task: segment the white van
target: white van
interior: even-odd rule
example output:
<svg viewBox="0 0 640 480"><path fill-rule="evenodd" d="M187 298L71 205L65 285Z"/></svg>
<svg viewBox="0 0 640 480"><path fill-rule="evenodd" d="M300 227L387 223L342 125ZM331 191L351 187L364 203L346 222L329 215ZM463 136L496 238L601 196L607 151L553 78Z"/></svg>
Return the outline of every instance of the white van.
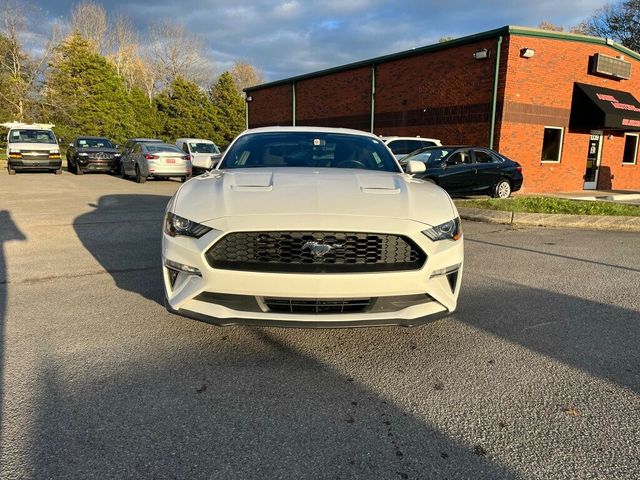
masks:
<svg viewBox="0 0 640 480"><path fill-rule="evenodd" d="M54 125L48 124L27 124L15 122L0 124L0 126L10 129L7 136L7 166L9 175L14 175L16 171L29 170L49 170L58 174L62 173L62 166L60 150L57 139L52 130Z"/></svg>
<svg viewBox="0 0 640 480"><path fill-rule="evenodd" d="M194 173L201 173L204 171L208 171L215 167L219 161L222 155L217 145L212 140L193 138L181 138L176 140L176 146L190 156Z"/></svg>

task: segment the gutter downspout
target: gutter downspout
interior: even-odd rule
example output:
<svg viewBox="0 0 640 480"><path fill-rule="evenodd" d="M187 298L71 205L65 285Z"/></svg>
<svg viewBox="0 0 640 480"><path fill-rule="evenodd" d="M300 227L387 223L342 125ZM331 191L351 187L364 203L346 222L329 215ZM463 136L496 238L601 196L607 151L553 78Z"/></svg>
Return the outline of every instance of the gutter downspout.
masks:
<svg viewBox="0 0 640 480"><path fill-rule="evenodd" d="M497 40L496 53L496 60L494 74L493 85L492 100L490 122L490 128L489 139L488 143L491 150L494 146L494 139L496 122L497 100L497 95L499 79L500 58L501 54L501 47L503 39L502 35L500 35Z"/></svg>
<svg viewBox="0 0 640 480"><path fill-rule="evenodd" d="M247 96L245 92L245 99L244 97L245 103L245 129L249 129L249 103L247 100Z"/></svg>
<svg viewBox="0 0 640 480"><path fill-rule="evenodd" d="M376 65L373 63L371 73L371 105L370 128L370 132L374 134L375 112L375 104L376 82Z"/></svg>
<svg viewBox="0 0 640 480"><path fill-rule="evenodd" d="M296 127L296 83L292 81L292 125Z"/></svg>

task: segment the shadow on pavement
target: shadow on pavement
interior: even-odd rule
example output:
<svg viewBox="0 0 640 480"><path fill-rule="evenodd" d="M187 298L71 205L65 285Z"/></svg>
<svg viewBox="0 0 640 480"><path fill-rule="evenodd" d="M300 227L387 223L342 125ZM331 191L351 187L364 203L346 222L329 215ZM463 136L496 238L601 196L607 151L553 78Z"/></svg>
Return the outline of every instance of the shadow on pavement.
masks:
<svg viewBox="0 0 640 480"><path fill-rule="evenodd" d="M170 196L160 195L107 195L100 198L97 205L92 205L93 210L76 218L73 223L74 230L84 246L113 278L117 286L121 289L134 292L161 304L163 303L163 292L161 266L161 235L164 212ZM148 280L141 283L138 279L133 279L130 272L149 270Z"/></svg>
<svg viewBox="0 0 640 480"><path fill-rule="evenodd" d="M518 475L493 462L490 457L441 433L374 392L303 353L296 352L266 329L227 328L224 341L217 335L220 329L193 323L201 338L184 344L180 339L161 348L162 354L151 359L131 358L125 371L74 380L73 393L66 386L69 379L48 360L41 367L42 396L38 410L36 442L30 449L34 478L66 478L71 471L76 478L137 478L338 479L355 478L378 479L516 479Z"/></svg>
<svg viewBox="0 0 640 480"><path fill-rule="evenodd" d="M4 243L11 241L23 241L27 239L12 220L10 212L4 210L0 210L0 440L2 438L3 424L4 419L3 416L4 394L5 395L3 383L4 376L4 364L5 354L4 350L5 338L5 319L7 307L8 291L8 286L7 263L5 259ZM0 461L2 458L2 442L0 441Z"/></svg>

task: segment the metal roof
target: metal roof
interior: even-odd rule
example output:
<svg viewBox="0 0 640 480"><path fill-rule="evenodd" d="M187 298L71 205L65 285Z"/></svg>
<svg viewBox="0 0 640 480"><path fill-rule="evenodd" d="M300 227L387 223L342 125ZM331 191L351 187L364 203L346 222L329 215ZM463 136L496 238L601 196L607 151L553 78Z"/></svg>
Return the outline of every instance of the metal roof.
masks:
<svg viewBox="0 0 640 480"><path fill-rule="evenodd" d="M606 45L637 60L640 60L640 54L611 40L579 34L541 30L541 29L507 25L503 27L439 43L360 61L355 62L318 71L282 79L255 86L245 88L244 91L248 93L265 88L290 84L303 80L363 67L370 67L377 64L422 54L434 52L458 46L465 45L492 38L509 35L526 36L595 44L600 45Z"/></svg>

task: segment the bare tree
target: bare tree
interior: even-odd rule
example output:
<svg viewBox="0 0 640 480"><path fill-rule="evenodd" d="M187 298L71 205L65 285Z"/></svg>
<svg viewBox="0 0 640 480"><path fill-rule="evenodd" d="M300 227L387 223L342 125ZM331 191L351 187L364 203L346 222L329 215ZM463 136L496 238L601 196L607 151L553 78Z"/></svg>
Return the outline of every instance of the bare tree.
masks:
<svg viewBox="0 0 640 480"><path fill-rule="evenodd" d="M182 24L167 22L152 24L149 31L150 52L152 56L152 64L157 70L160 82L164 85L170 85L176 78L181 77L195 82L202 86L210 82L213 70L211 60L206 57L203 43L201 39L189 33Z"/></svg>
<svg viewBox="0 0 640 480"><path fill-rule="evenodd" d="M565 30L564 26L554 24L548 21L541 21L538 26L540 29L549 31L560 32L564 32ZM577 25L567 28L568 33L581 34L588 34L585 22L582 22Z"/></svg>
<svg viewBox="0 0 640 480"><path fill-rule="evenodd" d="M596 36L607 38L613 38L627 47L636 51L640 51L640 0L625 0L615 4L610 4L596 11L592 17L585 23L589 33Z"/></svg>
<svg viewBox="0 0 640 480"><path fill-rule="evenodd" d="M51 38L47 40L37 57L32 57L27 53L21 40L23 36L29 33L27 19L34 10L31 6L19 0L6 0L0 4L0 34L2 38L3 50L0 56L0 74L4 79L5 87L0 89L0 97L8 106L11 114L19 121L25 121L28 100L34 96L36 85L41 78L54 46L54 41L59 33L58 26L54 27Z"/></svg>
<svg viewBox="0 0 640 480"><path fill-rule="evenodd" d="M108 42L109 23L107 13L101 4L88 0L84 0L83 2L75 5L71 13L71 28L73 32L79 34L90 42L97 52L104 54L108 51L109 47Z"/></svg>
<svg viewBox="0 0 640 480"><path fill-rule="evenodd" d="M241 61L236 61L230 70L233 80L240 93L245 88L257 85L264 83L264 78L261 72L253 65L249 63Z"/></svg>

